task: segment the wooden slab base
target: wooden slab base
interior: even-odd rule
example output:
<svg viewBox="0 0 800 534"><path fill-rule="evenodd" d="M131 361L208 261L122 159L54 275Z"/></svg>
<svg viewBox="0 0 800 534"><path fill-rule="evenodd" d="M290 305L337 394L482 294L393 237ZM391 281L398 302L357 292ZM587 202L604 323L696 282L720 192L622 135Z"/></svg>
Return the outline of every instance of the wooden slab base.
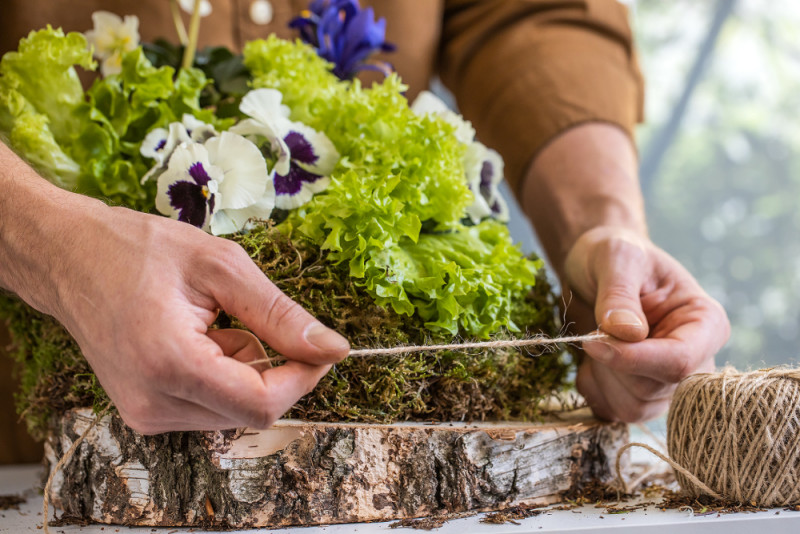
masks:
<svg viewBox="0 0 800 534"><path fill-rule="evenodd" d="M281 421L267 431L184 432L145 437L129 429L118 417L106 416L93 430L53 482L51 501L68 516L104 523L150 526L274 527L388 520L476 510L488 510L522 502L556 502L561 494L592 480L610 480L617 449L629 439L626 425L597 422L585 412L570 412L555 420L540 424L522 423L410 423L386 425ZM68 412L46 444L46 459L52 468L58 458L95 420L89 409Z"/></svg>

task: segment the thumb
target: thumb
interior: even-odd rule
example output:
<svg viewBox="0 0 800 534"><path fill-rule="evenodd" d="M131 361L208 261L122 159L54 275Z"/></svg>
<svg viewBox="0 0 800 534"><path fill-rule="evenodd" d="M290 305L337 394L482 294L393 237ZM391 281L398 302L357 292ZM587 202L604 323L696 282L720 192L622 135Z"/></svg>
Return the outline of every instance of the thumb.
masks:
<svg viewBox="0 0 800 534"><path fill-rule="evenodd" d="M262 340L285 357L314 365L337 363L346 357L350 348L348 341L336 332L326 327L299 305L278 289L261 271L239 246L226 263L228 270L204 284L208 292L225 311L237 317Z"/></svg>
<svg viewBox="0 0 800 534"><path fill-rule="evenodd" d="M646 339L649 331L648 323L642 308L640 297L644 280L647 274L642 248L630 243L626 243L609 254L602 254L595 263L597 286L597 293L595 303L595 320L601 330L623 341L636 342Z"/></svg>

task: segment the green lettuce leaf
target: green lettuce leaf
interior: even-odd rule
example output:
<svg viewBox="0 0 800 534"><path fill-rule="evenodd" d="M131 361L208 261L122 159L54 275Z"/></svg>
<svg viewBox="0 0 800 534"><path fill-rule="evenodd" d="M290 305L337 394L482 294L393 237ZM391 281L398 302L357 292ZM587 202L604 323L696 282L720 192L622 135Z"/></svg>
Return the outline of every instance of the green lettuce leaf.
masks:
<svg viewBox="0 0 800 534"><path fill-rule="evenodd" d="M141 47L124 55L120 74L96 80L90 90L85 93L75 67L92 70L96 67L84 35L49 28L33 32L20 42L19 51L7 53L0 62L0 131L14 150L29 161L43 176L59 186L145 212L154 211L155 184L140 185L140 180L152 164L141 156L139 151L146 134L155 127L164 127L189 113L223 131L233 121L217 119L212 111L200 109L200 95L209 82L199 69L182 70L176 75L172 67L155 68L147 59Z"/></svg>
<svg viewBox="0 0 800 534"><path fill-rule="evenodd" d="M244 49L244 61L253 76L253 87L280 89L293 118L327 134L342 156L334 171L330 188L290 214L284 225L329 251L328 258L349 265L350 274L382 305L404 314L419 314L430 328L485 337L503 328L517 329L511 318L514 303L523 298L534 283L539 263L526 260L512 243L504 225L488 221L472 228L462 225L466 208L474 200L464 177L464 146L456 139L453 127L437 117L415 115L403 94L407 88L394 75L366 90L358 81L342 82L331 73L331 66L306 45L272 38L249 43Z"/></svg>
<svg viewBox="0 0 800 534"><path fill-rule="evenodd" d="M40 173L63 187L73 187L79 174L79 166L66 147L71 146L82 127L77 111L84 104L84 92L74 65L90 70L96 67L84 36L77 33L64 34L62 30L49 27L44 30L33 32L21 40L18 51L5 54L0 62L0 129L14 149L32 163Z"/></svg>

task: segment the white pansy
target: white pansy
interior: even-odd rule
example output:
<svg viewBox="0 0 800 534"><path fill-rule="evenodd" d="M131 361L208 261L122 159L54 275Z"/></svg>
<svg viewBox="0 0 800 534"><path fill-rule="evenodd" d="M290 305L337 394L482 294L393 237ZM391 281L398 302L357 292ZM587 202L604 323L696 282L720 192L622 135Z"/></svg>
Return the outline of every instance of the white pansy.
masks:
<svg viewBox="0 0 800 534"><path fill-rule="evenodd" d="M243 135L266 139L270 146L270 151L277 157L273 172L273 180L275 191L275 206L284 210L294 209L301 206L310 200L314 194L324 191L330 184L330 175L339 160L340 156L334 145L325 134L301 123L290 121L290 109L282 103L282 93L273 89L258 89L250 92L243 98L240 109L248 118L234 126L230 131Z"/></svg>
<svg viewBox="0 0 800 534"><path fill-rule="evenodd" d="M169 125L168 129L156 128L150 131L145 138L140 148L140 152L144 157L154 159L155 164L142 179L141 184L145 183L160 172L164 171L175 148L182 143L191 141L202 143L215 136L219 135L213 126L202 121L189 114L184 114L181 122L174 122Z"/></svg>
<svg viewBox="0 0 800 534"><path fill-rule="evenodd" d="M183 115L182 120L182 124L187 134L193 141L202 143L219 134L213 126L198 119L189 113Z"/></svg>
<svg viewBox="0 0 800 534"><path fill-rule="evenodd" d="M290 165L289 150L283 138L293 123L289 120L290 111L288 107L282 104L282 93L274 89L257 89L249 92L244 96L240 104L240 111L251 118L242 120L230 129L231 132L246 136L260 136L266 138L271 144L271 150L278 158L274 169L281 174L287 174Z"/></svg>
<svg viewBox="0 0 800 534"><path fill-rule="evenodd" d="M243 137L227 131L202 143L185 142L175 149L166 169L159 177L156 207L161 213L205 229L215 235L221 235L242 231L250 219L268 219L275 205L275 191L266 163L258 147Z"/></svg>
<svg viewBox="0 0 800 534"><path fill-rule="evenodd" d="M206 17L212 13L212 8L211 3L207 0L201 0L200 5L200 17ZM195 0L179 0L179 4L182 9L186 12L192 14L194 10L195 4Z"/></svg>
<svg viewBox="0 0 800 534"><path fill-rule="evenodd" d="M124 19L113 13L105 11L97 11L92 14L94 28L85 33L85 37L94 50L94 56L101 60L101 71L104 76L109 76L121 72L122 57L124 53L134 50L139 44L140 38L138 30L139 26L139 19L135 16L125 16Z"/></svg>

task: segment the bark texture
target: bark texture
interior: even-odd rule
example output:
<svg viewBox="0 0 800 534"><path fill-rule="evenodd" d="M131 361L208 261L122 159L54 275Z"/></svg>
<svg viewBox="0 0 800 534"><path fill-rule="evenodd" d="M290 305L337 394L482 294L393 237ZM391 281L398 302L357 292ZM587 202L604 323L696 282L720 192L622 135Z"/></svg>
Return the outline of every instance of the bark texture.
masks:
<svg viewBox="0 0 800 534"><path fill-rule="evenodd" d="M66 515L104 523L153 526L276 527L400 519L473 510L489 510L521 502L554 502L563 493L590 481L610 479L617 450L628 440L626 425L602 423L575 412L551 423L455 423L386 425L282 421L267 431L186 432L144 437L131 430L116 416L105 416L55 478L50 498ZM46 459L52 468L60 455L89 427L94 417L90 410L72 410L65 415L46 443Z"/></svg>

